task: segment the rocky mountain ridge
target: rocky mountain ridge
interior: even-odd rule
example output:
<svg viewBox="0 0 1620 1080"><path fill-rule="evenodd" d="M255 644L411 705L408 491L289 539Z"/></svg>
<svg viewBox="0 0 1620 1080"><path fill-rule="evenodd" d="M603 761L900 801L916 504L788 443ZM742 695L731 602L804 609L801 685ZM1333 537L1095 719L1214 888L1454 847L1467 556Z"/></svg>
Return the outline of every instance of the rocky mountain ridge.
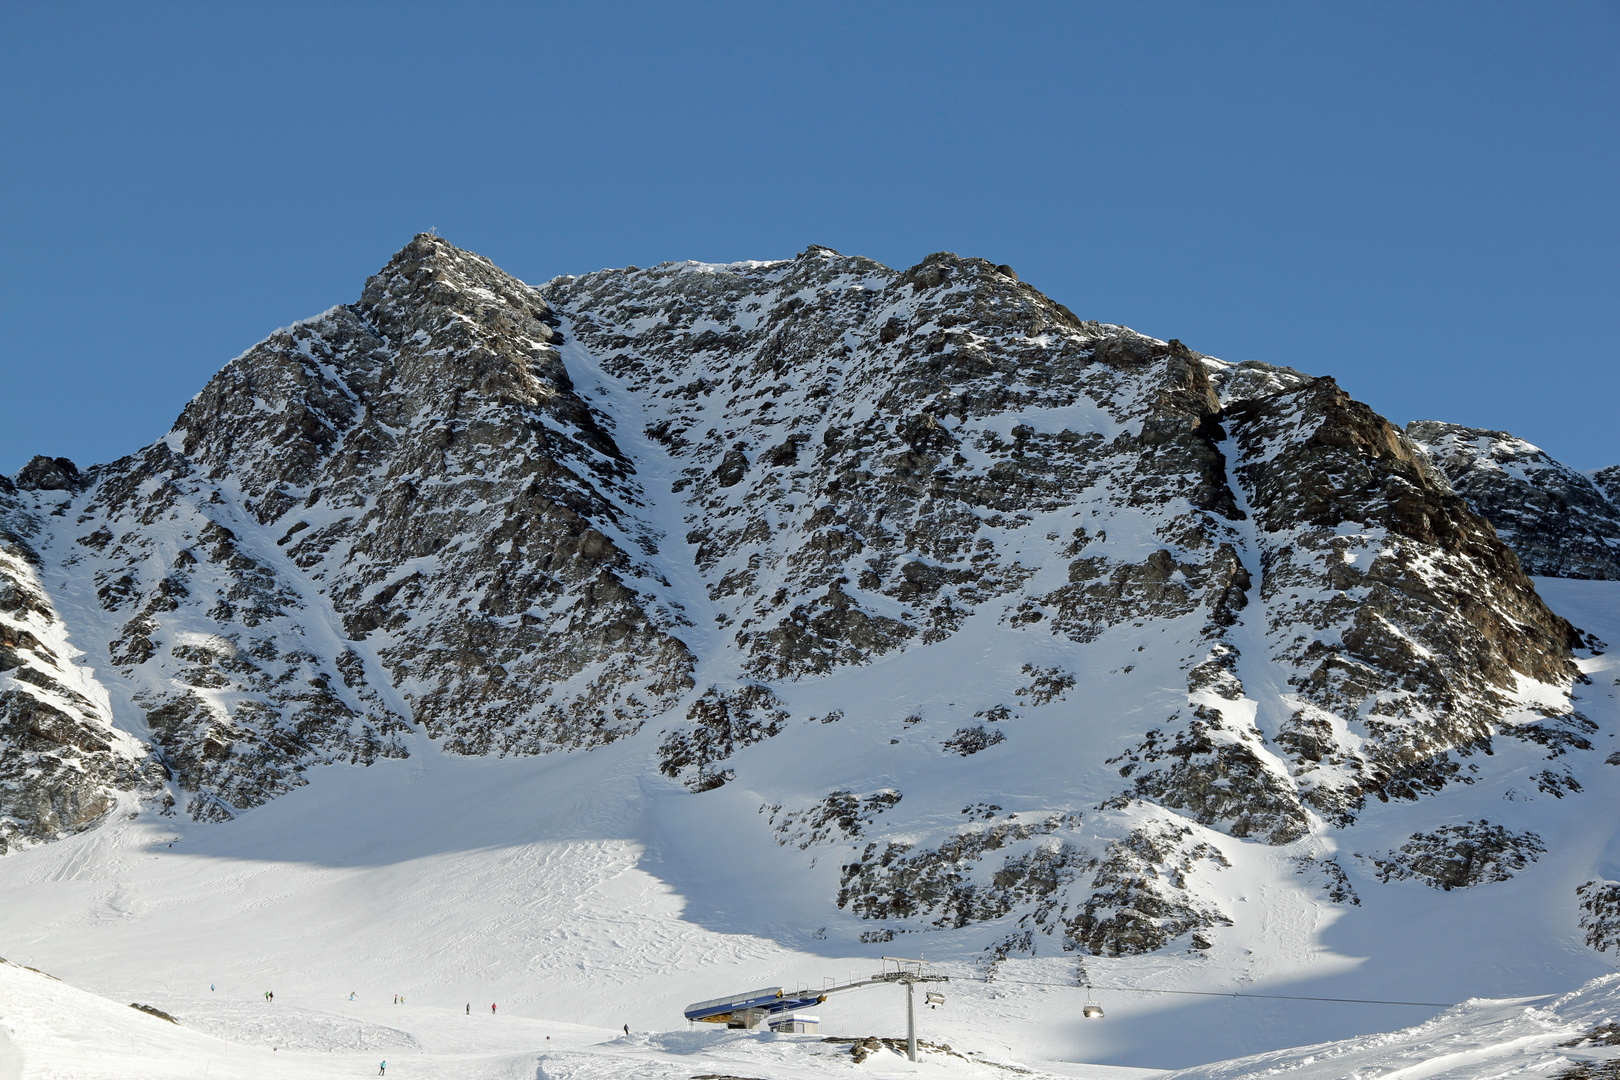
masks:
<svg viewBox="0 0 1620 1080"><path fill-rule="evenodd" d="M1620 467L1612 467L1587 476L1556 461L1535 446L1508 433L1419 420L1408 425L1405 432L1424 449L1474 511L1491 522L1500 537L1514 550L1528 573L1544 576L1620 581Z"/></svg>
<svg viewBox="0 0 1620 1080"><path fill-rule="evenodd" d="M278 332L224 367L153 446L104 467L37 459L0 489L1 742L0 845L46 839L92 825L120 802L222 821L306 783L310 768L426 752L535 755L640 739L649 775L708 799L748 790L785 850L828 858L825 901L873 940L931 927L982 928L995 956L1034 948L1037 937L1089 953L1143 953L1181 939L1199 950L1230 916L1215 881L1232 860L1286 852L1341 903L1355 896L1334 854L1369 802L1416 802L1460 785L1531 783L1537 799L1573 796L1597 726L1577 708L1579 633L1542 603L1523 567L1593 570L1603 546L1549 543L1515 554L1486 519L1509 506L1432 424L1401 432L1326 378L1259 364L1232 365L1116 326L1083 320L993 263L940 253L903 272L814 246L791 261L608 270L531 287L436 237L419 235L368 282L359 300ZM1430 875L1439 889L1485 882L1534 862L1534 836L1486 821L1416 833L1375 863L1386 879ZM1447 859L1483 844L1508 854L1454 874ZM774 754L806 762L794 784L771 780ZM1601 473L1588 519L1604 522Z"/></svg>

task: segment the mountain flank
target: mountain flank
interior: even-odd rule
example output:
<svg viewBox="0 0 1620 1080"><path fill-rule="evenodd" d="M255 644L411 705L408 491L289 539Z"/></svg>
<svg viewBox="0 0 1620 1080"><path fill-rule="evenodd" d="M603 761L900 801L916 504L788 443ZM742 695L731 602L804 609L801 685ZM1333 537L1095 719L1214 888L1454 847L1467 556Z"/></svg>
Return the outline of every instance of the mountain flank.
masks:
<svg viewBox="0 0 1620 1080"><path fill-rule="evenodd" d="M792 260L611 269L533 287L426 233L367 281L359 299L277 332L222 368L157 443L105 466L37 458L0 489L0 850L93 827L120 806L223 822L308 783L315 770L419 753L514 756L590 751L636 739L647 784L685 788L695 800L747 790L788 858L820 858L826 910L868 941L943 927L980 933L992 957L1052 945L1096 954L1203 948L1233 917L1218 881L1234 860L1282 854L1336 903L1355 903L1339 850L1371 803L1423 803L1458 785L1508 788L1545 803L1576 795L1597 726L1577 708L1578 656L1596 644L1545 605L1529 576L1620 577L1614 478L1576 474L1513 437L1427 422L1398 429L1325 376L1222 360L1075 314L992 262L939 253L902 272L814 245ZM1539 840L1511 821L1454 822L1437 810L1432 826L1366 861L1366 876L1469 888L1533 870Z"/></svg>

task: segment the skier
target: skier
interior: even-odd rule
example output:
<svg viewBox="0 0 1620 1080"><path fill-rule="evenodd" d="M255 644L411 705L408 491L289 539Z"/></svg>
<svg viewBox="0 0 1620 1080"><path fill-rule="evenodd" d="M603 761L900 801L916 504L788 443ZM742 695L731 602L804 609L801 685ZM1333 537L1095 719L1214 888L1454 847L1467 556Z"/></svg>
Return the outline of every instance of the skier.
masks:
<svg viewBox="0 0 1620 1080"><path fill-rule="evenodd" d="M628 1037L630 1033L630 1029L626 1023L623 1028L625 1036Z"/></svg>
<svg viewBox="0 0 1620 1080"><path fill-rule="evenodd" d="M378 1075L380 1076L385 1075L386 1067L386 1061L384 1060L380 1062Z"/></svg>
<svg viewBox="0 0 1620 1080"><path fill-rule="evenodd" d="M216 988L214 984L212 983L211 982L210 988L211 992L214 992Z"/></svg>
<svg viewBox="0 0 1620 1080"><path fill-rule="evenodd" d="M356 992L351 992L350 997L349 995L349 1000L352 1001L356 1000Z"/></svg>
<svg viewBox="0 0 1620 1080"><path fill-rule="evenodd" d="M491 1010L493 1016L496 1012L496 1004L492 1002Z"/></svg>
<svg viewBox="0 0 1620 1080"><path fill-rule="evenodd" d="M465 1010L466 1015L470 1017L470 1003L466 1003Z"/></svg>

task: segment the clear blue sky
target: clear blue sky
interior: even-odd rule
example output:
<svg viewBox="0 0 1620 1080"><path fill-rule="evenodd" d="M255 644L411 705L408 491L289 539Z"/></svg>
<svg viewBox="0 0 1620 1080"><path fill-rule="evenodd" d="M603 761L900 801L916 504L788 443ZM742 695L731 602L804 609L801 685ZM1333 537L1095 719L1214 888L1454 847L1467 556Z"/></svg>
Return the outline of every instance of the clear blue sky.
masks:
<svg viewBox="0 0 1620 1080"><path fill-rule="evenodd" d="M1123 323L1230 360L1256 359L1328 374L1396 422L1430 417L1515 431L1580 469L1620 462L1620 266L1620 7L1613 3L1052 3L412 4L46 4L0 0L0 472L13 472L34 452L104 462L156 439L219 366L277 327L358 296L364 280L416 232L430 228L530 281L628 263L787 257L815 242L904 267L940 249L1001 261L1084 317Z"/></svg>

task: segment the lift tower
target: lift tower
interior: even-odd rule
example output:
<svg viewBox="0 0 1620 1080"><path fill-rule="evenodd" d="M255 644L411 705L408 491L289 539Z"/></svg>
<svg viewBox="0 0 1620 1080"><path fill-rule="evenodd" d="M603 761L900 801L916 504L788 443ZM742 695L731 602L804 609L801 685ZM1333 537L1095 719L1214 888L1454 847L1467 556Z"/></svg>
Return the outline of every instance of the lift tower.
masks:
<svg viewBox="0 0 1620 1080"><path fill-rule="evenodd" d="M926 974L923 970L929 962L919 959L908 959L883 957L884 970L873 977L872 982L904 983L907 990L907 1043L909 1061L918 1061L917 1051L915 1017L915 984L949 981L947 976ZM889 969L890 964L894 964L894 970Z"/></svg>

